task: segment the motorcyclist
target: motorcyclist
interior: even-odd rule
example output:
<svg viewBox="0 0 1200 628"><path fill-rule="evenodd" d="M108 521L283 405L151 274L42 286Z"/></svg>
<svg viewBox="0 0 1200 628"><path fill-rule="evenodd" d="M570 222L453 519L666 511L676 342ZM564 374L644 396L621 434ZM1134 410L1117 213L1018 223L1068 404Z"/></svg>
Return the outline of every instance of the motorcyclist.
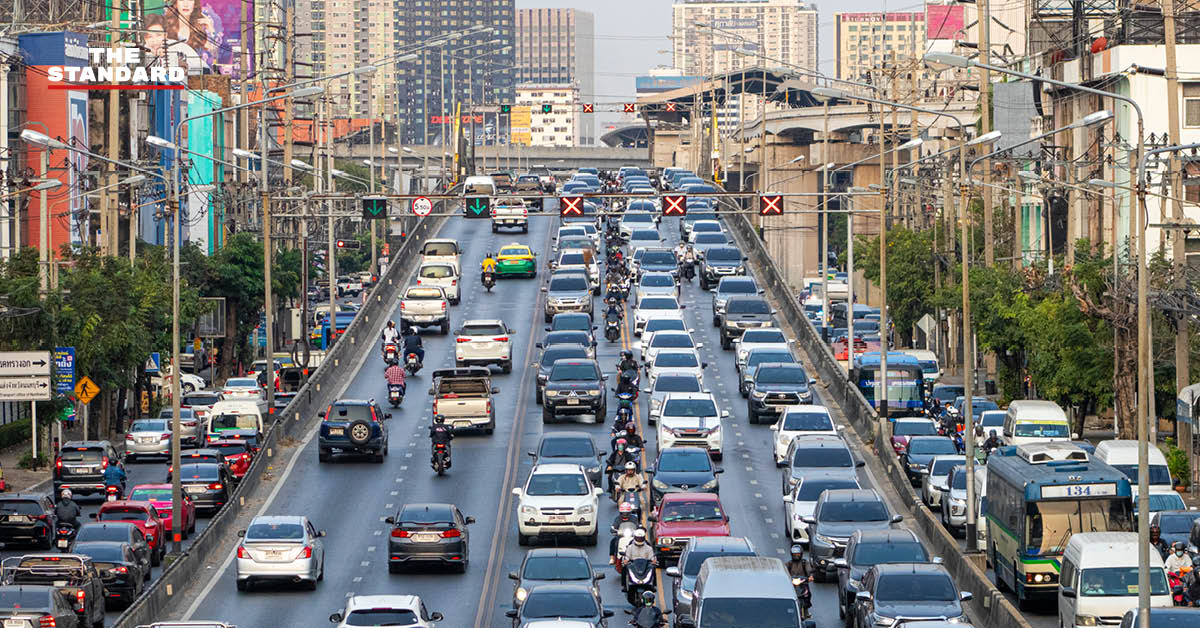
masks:
<svg viewBox="0 0 1200 628"><path fill-rule="evenodd" d="M398 342L401 333L396 328L394 321L389 320L381 333L381 338L384 344L394 344Z"/></svg>
<svg viewBox="0 0 1200 628"><path fill-rule="evenodd" d="M122 467L118 464L110 463L106 468L104 472L106 488L114 486L118 488L120 492L118 498L124 494L125 485L127 477L126 473Z"/></svg>
<svg viewBox="0 0 1200 628"><path fill-rule="evenodd" d="M81 509L72 499L72 491L64 487L60 493L60 498L55 507L55 513L57 521L60 525L68 525L77 529L79 526L79 517L81 513Z"/></svg>
<svg viewBox="0 0 1200 628"><path fill-rule="evenodd" d="M628 370L637 371L639 364L633 359L633 354L631 350L622 350L621 359L618 363L617 368L618 373Z"/></svg>
<svg viewBox="0 0 1200 628"><path fill-rule="evenodd" d="M637 467L636 463L632 461L627 461L624 466L624 472L616 482L618 491L622 493L631 490L640 491L644 486L644 479L637 472Z"/></svg>
<svg viewBox="0 0 1200 628"><path fill-rule="evenodd" d="M1172 544L1171 553L1165 560L1164 567L1167 572L1172 572L1182 576L1181 568L1185 567L1192 568L1193 564L1191 557L1187 552L1186 543L1179 541Z"/></svg>
<svg viewBox="0 0 1200 628"><path fill-rule="evenodd" d="M610 491L614 489L616 480L614 476L616 470L623 469L626 463L633 462L626 449L627 445L623 439L618 439L615 446L606 463L606 471L609 475L609 487Z"/></svg>
<svg viewBox="0 0 1200 628"><path fill-rule="evenodd" d="M684 264L694 264L697 259L696 252L691 244L688 244L684 252L683 256L683 260Z"/></svg>
<svg viewBox="0 0 1200 628"><path fill-rule="evenodd" d="M405 356L411 353L416 353L420 363L423 363L425 355L421 338L414 327L410 327L406 329L402 338L404 347L403 350Z"/></svg>
<svg viewBox="0 0 1200 628"><path fill-rule="evenodd" d="M790 560L787 565L789 576L794 580L800 579L804 581L795 585L797 599L801 602L802 618L808 618L812 602L811 597L811 591L808 585L810 576L807 565L803 555L803 547L797 543L790 547Z"/></svg>
<svg viewBox="0 0 1200 628"><path fill-rule="evenodd" d="M633 504L626 502L622 502L619 506L617 514L612 523L611 528L614 532L610 542L609 552L610 558L610 563L615 563L617 556L617 549L619 541L619 537L615 532L623 523L627 522L638 523Z"/></svg>
<svg viewBox="0 0 1200 628"><path fill-rule="evenodd" d="M610 298L606 301L608 306L603 317L606 321L610 319L610 316L615 316L618 321L623 320L624 311L619 305L619 300L615 298Z"/></svg>
<svg viewBox="0 0 1200 628"><path fill-rule="evenodd" d="M451 466L451 447L450 443L453 439L453 434L452 427L445 424L444 417L440 415L436 415L433 420L433 424L430 426L431 454L435 446L439 444L445 445L446 449L446 467L448 470ZM435 462L431 455L431 465Z"/></svg>
<svg viewBox="0 0 1200 628"><path fill-rule="evenodd" d="M642 591L640 605L633 613L631 623L638 628L654 628L665 625L665 616L662 610L658 608L655 602L655 593L650 590Z"/></svg>
<svg viewBox="0 0 1200 628"><path fill-rule="evenodd" d="M389 387L397 384L400 388L400 393L402 397L406 394L406 373L404 368L397 363L394 363L385 370L385 377Z"/></svg>
<svg viewBox="0 0 1200 628"><path fill-rule="evenodd" d="M631 420L625 427L625 439L627 448L631 448L635 447L640 449L644 449L644 442L642 438L638 433L635 428L634 422Z"/></svg>
<svg viewBox="0 0 1200 628"><path fill-rule="evenodd" d="M1161 538L1161 530L1160 526L1152 524L1149 529L1149 542L1151 546L1158 550L1162 559L1165 560L1169 554L1171 549L1169 545Z"/></svg>
<svg viewBox="0 0 1200 628"><path fill-rule="evenodd" d="M495 273L497 263L494 258L494 254L489 252L485 257L481 264L481 282L487 273Z"/></svg>
<svg viewBox="0 0 1200 628"><path fill-rule="evenodd" d="M988 451L1000 447L1002 444L995 429L989 431L988 437L983 444L983 448Z"/></svg>
<svg viewBox="0 0 1200 628"><path fill-rule="evenodd" d="M626 591L627 587L625 581L624 573L631 561L641 559L648 560L657 567L657 562L653 548L647 542L647 537L645 529L639 528L634 532L633 541L627 545L621 558L622 562L622 591Z"/></svg>
<svg viewBox="0 0 1200 628"><path fill-rule="evenodd" d="M681 262L683 261L683 258L687 248L686 242L680 241L674 249L674 253L677 260Z"/></svg>

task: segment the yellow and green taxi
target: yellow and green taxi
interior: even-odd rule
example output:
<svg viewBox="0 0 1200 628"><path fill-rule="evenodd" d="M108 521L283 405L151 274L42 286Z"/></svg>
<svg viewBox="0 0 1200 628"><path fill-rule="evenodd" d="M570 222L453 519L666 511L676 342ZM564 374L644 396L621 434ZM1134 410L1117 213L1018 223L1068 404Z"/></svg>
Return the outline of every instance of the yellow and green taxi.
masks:
<svg viewBox="0 0 1200 628"><path fill-rule="evenodd" d="M528 277L535 277L537 270L536 255L529 246L517 243L511 243L500 248L496 257L497 265L497 275L500 277L522 275Z"/></svg>

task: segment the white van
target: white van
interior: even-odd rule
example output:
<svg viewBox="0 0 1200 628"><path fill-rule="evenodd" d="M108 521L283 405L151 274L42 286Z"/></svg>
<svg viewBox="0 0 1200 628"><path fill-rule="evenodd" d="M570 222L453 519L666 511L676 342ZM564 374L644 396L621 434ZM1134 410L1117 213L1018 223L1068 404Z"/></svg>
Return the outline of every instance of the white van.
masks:
<svg viewBox="0 0 1200 628"><path fill-rule="evenodd" d="M463 194L466 196L480 196L480 195L492 197L496 195L496 186L492 176L470 176L465 180Z"/></svg>
<svg viewBox="0 0 1200 628"><path fill-rule="evenodd" d="M1062 557L1057 607L1061 626L1076 627L1120 624L1124 613L1138 605L1138 534L1134 532L1089 532L1072 534ZM1161 555L1152 549L1150 556L1151 607L1169 607L1173 605Z"/></svg>
<svg viewBox="0 0 1200 628"><path fill-rule="evenodd" d="M226 432L233 431L240 432L254 430L256 437L260 442L265 430L263 415L259 405L253 401L241 400L221 400L213 405L206 420L205 431L205 443L223 439L227 437Z"/></svg>
<svg viewBox="0 0 1200 628"><path fill-rule="evenodd" d="M988 524L985 514L987 477L987 466L977 464L974 468L975 472L974 481L974 492L975 502L974 506L976 514L976 550L986 555L987 546Z"/></svg>
<svg viewBox="0 0 1200 628"><path fill-rule="evenodd" d="M1002 439L1005 444L1010 445L1058 441L1067 442L1076 437L1070 432L1070 424L1063 410L1053 402L1042 400L1014 400L1009 404L1003 427Z"/></svg>
<svg viewBox="0 0 1200 628"><path fill-rule="evenodd" d="M1094 454L1095 458L1119 470L1129 478L1135 504L1138 492L1138 442L1134 440L1109 440L1098 443ZM1173 483L1165 457L1161 450L1152 445L1148 447L1149 479L1150 494L1170 494L1174 492Z"/></svg>
<svg viewBox="0 0 1200 628"><path fill-rule="evenodd" d="M426 241L422 246L421 252L422 258L421 263L451 263L461 271L461 249L455 239L433 238Z"/></svg>
<svg viewBox="0 0 1200 628"><path fill-rule="evenodd" d="M910 349L901 352L912 356L917 359L921 366L925 383L930 386L940 379L942 372L937 355L933 351Z"/></svg>

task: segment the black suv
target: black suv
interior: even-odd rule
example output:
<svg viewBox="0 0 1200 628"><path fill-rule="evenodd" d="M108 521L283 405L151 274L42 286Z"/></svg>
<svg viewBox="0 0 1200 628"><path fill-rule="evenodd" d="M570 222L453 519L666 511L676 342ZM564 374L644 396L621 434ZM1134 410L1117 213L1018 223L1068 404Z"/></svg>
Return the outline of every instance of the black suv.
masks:
<svg viewBox="0 0 1200 628"><path fill-rule="evenodd" d="M769 327L774 325L773 316L775 312L762 296L738 296L731 298L726 302L726 306L720 316L720 337L721 347L727 350L731 348L734 340L742 335L745 330L750 328Z"/></svg>
<svg viewBox="0 0 1200 628"><path fill-rule="evenodd" d="M834 560L838 573L838 581L839 617L845 618L845 614L851 610L864 574L871 567L877 564L903 562L930 562L930 555L921 542L911 530L900 528L865 530L855 531L849 539L843 557Z"/></svg>
<svg viewBox="0 0 1200 628"><path fill-rule="evenodd" d="M59 494L62 488L70 488L75 495L98 494L103 495L106 487L104 474L109 464L121 464L123 460L122 456L108 440L101 441L69 441L63 444L55 461L53 476L54 494Z"/></svg>
<svg viewBox="0 0 1200 628"><path fill-rule="evenodd" d="M550 423L556 420L560 414L594 414L599 422L603 422L607 414L605 382L608 376L603 374L596 360L560 359L555 362L543 387L543 423Z"/></svg>
<svg viewBox="0 0 1200 628"><path fill-rule="evenodd" d="M381 463L388 452L388 433L384 420L391 417L391 413L386 413L372 400L341 399L331 404L324 415L319 434L319 462L330 462L334 452L371 455L375 463Z"/></svg>
<svg viewBox="0 0 1200 628"><path fill-rule="evenodd" d="M722 277L736 275L744 275L746 271L744 263L748 259L738 248L730 246L716 246L707 250L701 259L699 267L699 282L701 289L708 290L717 284Z"/></svg>
<svg viewBox="0 0 1200 628"><path fill-rule="evenodd" d="M773 422L776 416L787 406L813 403L813 395L810 385L815 384L815 379L810 378L801 364L777 362L761 364L756 368L754 378L750 383L747 403L749 423L759 423L762 415L771 415L769 420Z"/></svg>
<svg viewBox="0 0 1200 628"><path fill-rule="evenodd" d="M44 549L50 549L54 538L56 520L54 505L48 496L28 494L13 494L0 496L0 541L10 545L17 543L32 543Z"/></svg>

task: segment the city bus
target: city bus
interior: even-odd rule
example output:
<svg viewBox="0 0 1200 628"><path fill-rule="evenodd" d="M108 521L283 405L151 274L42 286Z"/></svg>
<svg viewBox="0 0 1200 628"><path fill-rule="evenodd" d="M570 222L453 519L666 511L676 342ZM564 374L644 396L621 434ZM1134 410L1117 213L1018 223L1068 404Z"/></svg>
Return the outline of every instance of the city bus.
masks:
<svg viewBox="0 0 1200 628"><path fill-rule="evenodd" d="M1098 460L1071 443L1047 442L1003 447L987 460L986 496L982 509L988 526L987 553L995 572L997 587L1014 592L1021 607L1031 600L1051 600L1057 597L1061 556L1073 534L1080 532L1133 531L1131 488L1127 477L1118 470Z"/></svg>
<svg viewBox="0 0 1200 628"><path fill-rule="evenodd" d="M888 351L887 356L887 410L889 419L910 416L925 416L925 386L922 368L918 360L912 356L904 353ZM875 395L880 364L880 352L867 352L855 357L851 374L851 378L869 403L878 411Z"/></svg>

